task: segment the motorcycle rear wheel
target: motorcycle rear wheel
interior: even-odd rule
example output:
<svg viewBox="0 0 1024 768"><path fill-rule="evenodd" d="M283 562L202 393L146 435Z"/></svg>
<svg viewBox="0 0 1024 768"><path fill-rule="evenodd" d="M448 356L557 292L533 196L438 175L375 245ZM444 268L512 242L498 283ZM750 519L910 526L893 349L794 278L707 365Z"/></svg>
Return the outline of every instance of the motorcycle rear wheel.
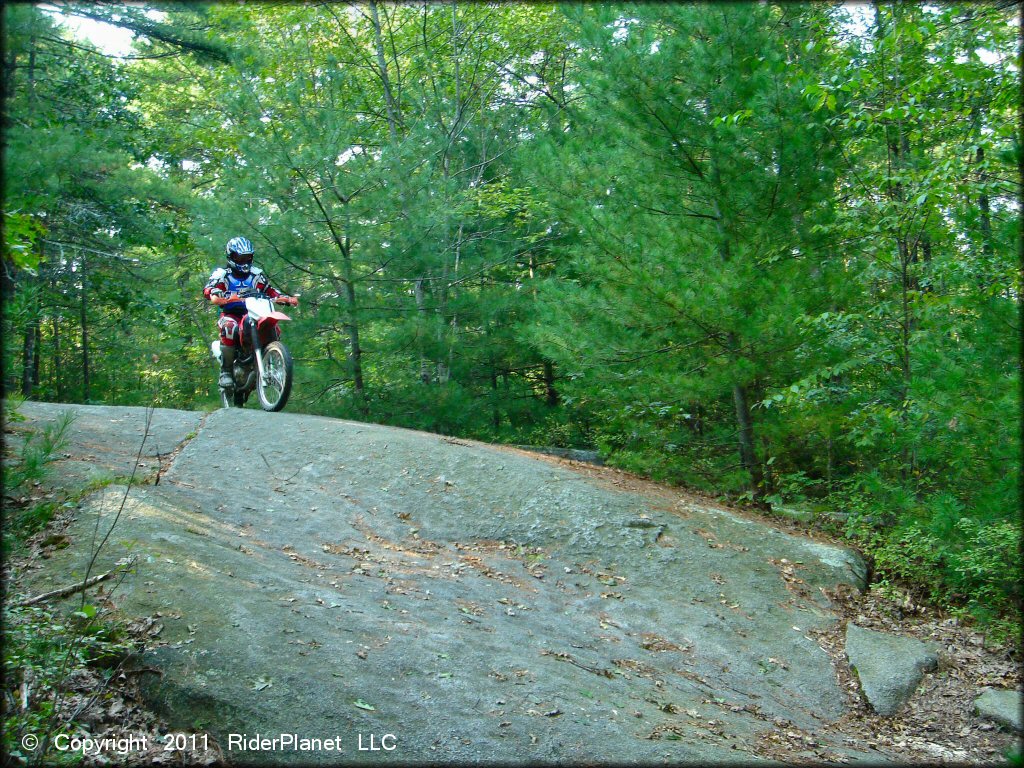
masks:
<svg viewBox="0 0 1024 768"><path fill-rule="evenodd" d="M257 393L263 410L270 412L280 411L284 408L290 394L293 368L292 357L286 347L278 341L268 343L262 353L264 376L257 378Z"/></svg>

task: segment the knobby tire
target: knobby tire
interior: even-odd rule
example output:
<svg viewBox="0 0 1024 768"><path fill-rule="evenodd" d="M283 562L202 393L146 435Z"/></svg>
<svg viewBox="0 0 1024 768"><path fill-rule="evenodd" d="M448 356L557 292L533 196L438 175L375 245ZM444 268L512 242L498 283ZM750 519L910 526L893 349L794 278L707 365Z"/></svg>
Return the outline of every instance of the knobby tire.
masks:
<svg viewBox="0 0 1024 768"><path fill-rule="evenodd" d="M273 387L268 387L264 382L263 377L259 377L257 383L257 392L263 410L270 412L281 411L285 406L291 391L293 368L292 358L287 348L279 340L267 344L262 353L264 366L267 376L273 378L275 383Z"/></svg>

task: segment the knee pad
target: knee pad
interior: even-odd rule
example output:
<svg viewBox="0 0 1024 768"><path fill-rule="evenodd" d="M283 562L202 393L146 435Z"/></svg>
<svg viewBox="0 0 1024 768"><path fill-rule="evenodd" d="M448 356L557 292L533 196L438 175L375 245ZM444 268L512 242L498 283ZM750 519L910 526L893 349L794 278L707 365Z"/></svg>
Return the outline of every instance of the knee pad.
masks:
<svg viewBox="0 0 1024 768"><path fill-rule="evenodd" d="M235 345L239 326L237 320L233 317L225 315L218 320L218 327L220 331L222 346L232 347Z"/></svg>

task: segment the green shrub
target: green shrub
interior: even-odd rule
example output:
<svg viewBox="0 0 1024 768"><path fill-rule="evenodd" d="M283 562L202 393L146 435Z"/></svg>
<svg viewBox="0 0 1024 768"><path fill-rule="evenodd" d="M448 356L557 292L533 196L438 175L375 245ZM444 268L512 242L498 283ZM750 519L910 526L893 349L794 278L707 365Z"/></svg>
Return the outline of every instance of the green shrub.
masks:
<svg viewBox="0 0 1024 768"><path fill-rule="evenodd" d="M1020 611L1022 594L1020 580L1021 529L1017 523L1006 521L983 524L965 517L958 521L955 528L963 537L963 548L949 555L948 577L954 589L969 597L969 603L981 616L994 617Z"/></svg>
<svg viewBox="0 0 1024 768"><path fill-rule="evenodd" d="M66 443L68 430L76 417L73 412L64 411L56 423L46 426L40 431L29 431L16 454L12 458L4 457L3 487L5 497L14 497L31 483L39 482L45 477L48 464L58 458L58 454ZM13 410L4 415L10 421ZM19 414L14 420L21 418Z"/></svg>
<svg viewBox="0 0 1024 768"><path fill-rule="evenodd" d="M949 589L943 577L944 548L940 542L915 523L889 532L882 532L874 542L873 555L876 571L890 578L896 578L930 601L942 604L948 602Z"/></svg>
<svg viewBox="0 0 1024 768"><path fill-rule="evenodd" d="M884 585L899 586L941 608L972 619L991 636L1012 639L1016 634L1009 629L1020 624L1023 596L1020 581L1021 524L1016 520L978 518L992 514L990 510L970 508L949 492L937 492L922 499L873 473L847 483L842 490L828 497L829 505L847 515L843 535L873 561L877 580Z"/></svg>
<svg viewBox="0 0 1024 768"><path fill-rule="evenodd" d="M5 707L2 748L14 761L50 765L69 765L81 763L81 755L53 750L49 737L60 731L75 729L70 721L71 713L63 701L65 681L76 671L91 667L109 668L117 664L130 651L130 644L120 624L101 620L95 607L88 605L62 618L39 606L8 606L3 609L4 636L3 651L5 698L16 705ZM43 746L30 754L22 748L22 738L29 735L37 737Z"/></svg>

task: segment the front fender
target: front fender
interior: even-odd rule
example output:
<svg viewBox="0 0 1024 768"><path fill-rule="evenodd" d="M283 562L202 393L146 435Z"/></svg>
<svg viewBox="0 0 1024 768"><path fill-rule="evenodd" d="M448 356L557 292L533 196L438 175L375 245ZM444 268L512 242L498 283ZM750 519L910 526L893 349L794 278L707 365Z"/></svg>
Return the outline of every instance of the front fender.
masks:
<svg viewBox="0 0 1024 768"><path fill-rule="evenodd" d="M257 321L257 333L260 341L260 345L264 346L272 341L279 339L281 334L278 324L280 320L291 320L288 316L282 313L274 311Z"/></svg>
<svg viewBox="0 0 1024 768"><path fill-rule="evenodd" d="M261 318L257 322L257 327L261 330L263 330L265 326L269 328L277 325L278 322L284 320L290 320L290 317L281 312L274 311Z"/></svg>

